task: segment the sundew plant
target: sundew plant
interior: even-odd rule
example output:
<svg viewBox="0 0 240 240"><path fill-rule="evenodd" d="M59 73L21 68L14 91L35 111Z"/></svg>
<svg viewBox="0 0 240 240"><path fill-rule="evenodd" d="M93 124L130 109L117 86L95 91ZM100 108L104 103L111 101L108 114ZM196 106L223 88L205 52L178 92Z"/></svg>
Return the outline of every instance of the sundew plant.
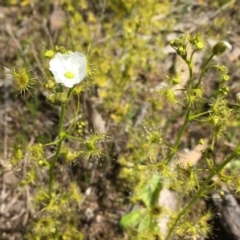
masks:
<svg viewBox="0 0 240 240"><path fill-rule="evenodd" d="M228 168L229 163L238 160L240 152L240 145L239 141L232 152L217 163L215 150L218 143L223 139L224 135L231 123L231 119L236 119L238 115L238 96L236 96L236 105L231 105L227 99L229 89L226 83L229 79L228 70L226 66L214 62L226 51L232 50L232 46L227 41L220 41L213 46L202 67L200 75L196 76L193 72L194 66L193 62L195 54L205 48L206 42L200 32L193 34L185 33L169 43L188 66L189 78L185 87L181 86L181 77L179 73L166 77L166 82L159 87L155 89L159 97L159 101L164 101L167 107L174 109L181 109L184 119L175 139L168 140L164 135L164 130L145 129L143 144L140 140L130 148L136 147L141 160L132 169L127 159L131 156L128 154L119 160L124 167L121 173L121 177L131 179L134 185L134 192L131 197L134 203L143 203L138 208L123 216L121 223L129 233L137 239L197 239L209 236L211 232L211 221L215 213L210 209L200 211L196 208L200 199L207 198L212 192L221 190L221 185L226 184L232 191L239 192L239 168ZM204 163L196 166L196 157L186 154L182 156L180 144L192 123L198 130L206 126L210 127L211 137L206 141L200 137L196 149L203 145L201 153ZM218 88L209 93L206 89L204 78L210 70L218 75ZM161 198L165 201L171 201L170 205L162 203ZM145 149L138 149L141 143ZM178 199L177 205L172 199ZM166 195L166 188L170 191ZM188 199L182 202L183 198Z"/></svg>
<svg viewBox="0 0 240 240"><path fill-rule="evenodd" d="M31 185L37 188L35 198L36 206L41 212L37 222L31 228L27 235L28 239L42 239L45 237L52 239L83 239L82 233L76 229L74 211L75 207L80 206L82 199L82 195L78 186L74 181L70 182L66 187L67 191L64 191L58 184L56 179L60 178L60 173L56 168L57 161L63 156L65 164L70 165L74 164L80 156L87 160L94 157L99 158L103 152L99 146L99 142L104 139L103 135L94 133L90 134L85 138L82 134L83 123L77 122L76 118L66 129L64 126L64 119L66 112L66 108L70 100L75 96L79 96L80 92L86 87L86 83L90 81L91 69L85 55L81 53L67 50L63 47L57 46L53 49L46 50L44 54L48 67L42 87L49 92L45 100L51 105L60 107L60 116L57 131L57 139L49 143L36 143L28 148L17 144L13 147L12 156L10 162L13 168L21 167L23 158L26 157L29 159L25 168L25 172L20 183L22 186ZM17 90L22 94L27 95L32 87L34 82L27 70L23 69L12 71L13 80ZM69 145L71 140L79 142L87 147L75 150ZM48 187L43 185L41 174L48 171ZM46 151L52 146L54 146L54 152L48 158ZM78 115L79 107L75 114Z"/></svg>
<svg viewBox="0 0 240 240"><path fill-rule="evenodd" d="M168 74L162 74L158 62L164 61L162 50L164 43L161 34L170 30L177 20L169 17L169 21L165 19L170 9L171 1L163 1L149 0L147 5L144 1L136 0L90 1L60 0L59 4L66 20L62 26L63 35L55 33L57 45L53 36L49 36L50 44L39 55L34 52L42 73L34 74L29 65L30 61L23 61L28 65L11 70L12 81L18 98L22 97L26 103L40 91L46 102L45 110L50 107L56 114L58 123L51 125L53 140L39 138L29 145L16 140L10 150L6 170L14 170L19 178L19 186L32 192L28 207L32 215L23 235L27 239L43 240L47 239L60 240L90 239L80 220L79 213L91 192L83 190L70 169L77 168L80 161L96 167L77 172L82 179L91 182L86 176L86 170L93 173L88 175L94 176L98 163L104 160L102 185L113 161L117 166L117 176L123 187L116 190L124 192L124 199L113 198L112 202L120 201L121 213L116 221L111 214L107 215L108 220L116 223L121 231L121 237L116 233L116 239L150 240L205 239L213 232L211 221L216 214L216 209L206 206L205 201L217 192L224 199L224 190L237 195L240 191L240 176L239 165L240 143L237 137L231 142L231 150L218 152L224 142L239 125L240 94L236 95L234 100L230 99L231 91L229 87L230 72L220 59L234 47L225 39L209 44L202 31L178 33L176 38L169 41L169 46L186 67L188 73L183 75L178 65ZM90 121L86 108L98 114L98 118ZM202 62L200 67L195 64L199 57ZM190 154L197 151L198 156ZM96 106L90 105L95 101Z"/></svg>
<svg viewBox="0 0 240 240"><path fill-rule="evenodd" d="M221 181L227 184L231 190L239 192L240 186L239 171L235 168L226 168L230 162L236 160L240 153L240 143L238 143L232 153L227 156L219 163L215 162L214 155L215 146L223 137L229 123L229 119L236 118L238 113L238 104L232 109L227 99L228 88L226 84L229 78L227 67L213 62L213 57L221 55L232 47L227 41L221 41L215 44L202 67L201 74L196 77L193 73L193 59L195 53L204 49L205 43L199 32L195 36L187 33L171 41L170 44L185 62L189 70L189 79L185 87L179 88L181 81L179 74L166 77L166 84L154 90L159 96L159 100L171 107L176 106L183 109L184 120L175 140L168 142L160 131L145 129L144 149L137 149L142 160L138 162L131 162L131 153L121 157L118 162L123 166L119 177L127 179L131 184L133 193L131 197L134 204L141 203L138 208L123 216L120 222L130 239L183 239L197 239L201 237L206 237L212 232L209 223L214 213L207 209L199 215L192 215L192 210L199 200L218 188ZM33 186L37 189L35 197L36 206L42 213L27 234L29 239L33 239L33 235L38 236L34 239L42 239L47 236L51 236L51 239L60 239L60 236L67 236L62 239L83 239L83 235L74 223L74 209L80 206L82 199L80 190L75 182L71 182L63 189L59 188L58 180L60 173L55 164L62 158L66 164L74 164L80 156L87 160L100 157L104 154L99 144L106 136L96 133L89 134L86 139L82 134L82 124L74 120L68 127L64 127L64 118L67 107L74 95L78 96L85 88L94 68L89 68L89 63L84 54L67 50L63 47L57 47L45 51L48 67L43 86L48 92L46 101L51 105L60 107L60 115L57 132L57 139L49 143L36 143L28 148L17 144L13 147L12 156L10 162L13 168L21 167L21 160L27 156L28 160L25 173L22 177L21 184ZM193 121L200 125L208 125L212 128L210 141L202 152L202 156L205 162L204 167L198 167L190 160L184 163L178 156L180 149L180 143L188 127ZM34 81L23 67L22 69L11 71L16 88L20 93L25 94L31 89ZM186 195L187 201L178 203L178 208L174 210L165 208L158 203L162 192L166 189L170 189L183 198ZM207 95L203 85L204 76L214 68L219 76L219 85L216 90ZM41 175L42 171L48 171L47 177L48 187L41 183ZM74 149L70 145L71 141L80 142L87 147ZM160 223L162 218L167 216L169 217L166 230ZM51 146L55 146L53 153L49 159L46 152ZM204 144L204 140L199 138L199 144ZM160 149L160 153L154 154L155 149ZM183 94L176 94L179 90ZM141 154L141 150L148 154ZM80 131L75 130L80 126ZM138 139L137 144L141 144Z"/></svg>

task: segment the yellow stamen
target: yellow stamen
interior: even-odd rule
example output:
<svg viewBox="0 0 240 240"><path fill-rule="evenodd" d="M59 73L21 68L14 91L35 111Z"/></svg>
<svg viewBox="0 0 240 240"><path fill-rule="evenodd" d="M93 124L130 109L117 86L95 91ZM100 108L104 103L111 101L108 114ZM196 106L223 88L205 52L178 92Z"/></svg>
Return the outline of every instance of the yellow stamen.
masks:
<svg viewBox="0 0 240 240"><path fill-rule="evenodd" d="M74 73L71 71L67 71L64 75L65 77L70 79L73 78L74 78Z"/></svg>

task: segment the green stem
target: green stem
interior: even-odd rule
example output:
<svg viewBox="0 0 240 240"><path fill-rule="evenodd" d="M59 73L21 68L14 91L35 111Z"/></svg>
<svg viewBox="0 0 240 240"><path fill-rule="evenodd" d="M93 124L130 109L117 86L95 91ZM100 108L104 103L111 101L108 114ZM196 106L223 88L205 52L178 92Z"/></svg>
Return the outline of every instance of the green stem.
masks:
<svg viewBox="0 0 240 240"><path fill-rule="evenodd" d="M49 174L49 196L51 199L53 184L54 180L54 176L53 171L56 163L60 154L61 149L64 138L65 140L66 135L63 131L62 129L63 127L63 123L65 111L65 105L62 105L61 107L61 111L60 118L58 126L58 143L56 153L50 165ZM74 87L70 89L69 90L67 96L69 98L74 88Z"/></svg>
<svg viewBox="0 0 240 240"><path fill-rule="evenodd" d="M197 89L201 83L203 77L207 69L207 66L208 64L214 56L214 54L212 54L205 63L202 69L201 74L198 80L198 82L196 86Z"/></svg>
<svg viewBox="0 0 240 240"><path fill-rule="evenodd" d="M77 107L76 113L72 122L69 126L65 132L69 132L73 125L74 124L76 123L77 118L79 114L80 106L80 99L78 94Z"/></svg>
<svg viewBox="0 0 240 240"><path fill-rule="evenodd" d="M189 84L190 89L192 89L193 83L193 67L192 62L190 62L186 65L188 65L190 77L190 86Z"/></svg>
<svg viewBox="0 0 240 240"><path fill-rule="evenodd" d="M191 103L188 104L187 112L186 112L184 124L182 126L179 133L178 134L177 139L172 150L169 155L168 155L166 159L167 159L168 162L170 162L177 151L182 137L190 120L190 113L191 107Z"/></svg>
<svg viewBox="0 0 240 240"><path fill-rule="evenodd" d="M57 140L43 145L44 147L47 146L54 145L58 143L59 141L59 139Z"/></svg>
<svg viewBox="0 0 240 240"><path fill-rule="evenodd" d="M66 138L73 139L79 141L83 139L81 138L70 135L66 134Z"/></svg>
<svg viewBox="0 0 240 240"><path fill-rule="evenodd" d="M233 159L239 155L239 154L238 150L240 142L237 147L233 153L220 164L217 166L215 170L211 172L203 183L201 187L197 192L193 198L191 200L178 215L170 229L167 236L165 240L168 240L171 236L174 230L182 216L186 213L187 213L197 200L201 197L202 193L206 190L209 184L213 177L217 174Z"/></svg>
<svg viewBox="0 0 240 240"><path fill-rule="evenodd" d="M181 128L180 132L178 134L177 139L170 153L166 158L168 162L170 162L177 151L179 146L179 144L184 133L186 129L187 125L191 119L190 116L191 104L189 101L187 111L186 110L185 120L183 126ZM188 90L191 90L193 86L193 63L192 65L193 56L196 51L197 50L194 50L191 55L190 59L185 61L187 65L188 66L190 83L189 86L190 89Z"/></svg>
<svg viewBox="0 0 240 240"><path fill-rule="evenodd" d="M64 116L65 110L65 105L62 105L61 107L61 111L59 123L58 128L58 138L60 139L58 143L56 153L50 165L49 174L49 197L51 198L52 193L52 189L54 180L54 176L53 171L58 158L60 154L60 152L64 138L62 135L62 129Z"/></svg>
<svg viewBox="0 0 240 240"><path fill-rule="evenodd" d="M187 61L186 62L188 66L189 71L190 85L189 84L190 89L192 89L193 83L193 61L192 63L193 59L193 57L194 53L198 50L194 50L191 55L189 60Z"/></svg>

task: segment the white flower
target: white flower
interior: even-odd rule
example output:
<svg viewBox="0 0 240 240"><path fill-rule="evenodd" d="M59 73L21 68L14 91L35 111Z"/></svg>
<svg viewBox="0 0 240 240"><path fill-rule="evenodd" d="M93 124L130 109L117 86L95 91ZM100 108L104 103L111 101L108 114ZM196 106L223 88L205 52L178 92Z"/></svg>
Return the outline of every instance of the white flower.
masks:
<svg viewBox="0 0 240 240"><path fill-rule="evenodd" d="M71 52L67 54L65 54L57 53L54 57L54 58L50 60L49 64L51 68L49 68L52 73L54 77L56 82L61 84L65 86L66 87L71 88L75 85L79 83L86 77L87 73L87 68L86 57L82 53L76 52Z"/></svg>
<svg viewBox="0 0 240 240"><path fill-rule="evenodd" d="M223 41L223 42L228 49L232 50L232 46L229 42L225 41Z"/></svg>

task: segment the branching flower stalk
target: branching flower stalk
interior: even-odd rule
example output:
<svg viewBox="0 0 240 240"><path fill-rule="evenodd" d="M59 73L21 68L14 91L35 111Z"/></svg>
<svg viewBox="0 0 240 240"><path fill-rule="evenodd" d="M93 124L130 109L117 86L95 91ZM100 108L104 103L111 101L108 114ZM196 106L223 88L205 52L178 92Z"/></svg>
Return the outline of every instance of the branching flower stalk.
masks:
<svg viewBox="0 0 240 240"><path fill-rule="evenodd" d="M64 139L66 138L66 132L69 130L63 131L63 124L65 112L66 104L71 95L75 85L79 83L86 77L87 73L87 69L86 60L85 56L81 53L75 52L67 52L64 54L58 53L53 57L49 63L50 67L50 70L54 76L56 82L61 84L61 92L51 96L51 98L49 98L49 102L55 104L60 104L61 108L60 118L58 126L58 137L59 141L57 145L57 149L49 168L49 198L52 199L52 194L54 179L54 168L59 157ZM64 95L63 86L69 88L66 98ZM59 94L63 93L63 95Z"/></svg>
<svg viewBox="0 0 240 240"><path fill-rule="evenodd" d="M221 163L213 170L211 172L203 183L200 188L193 197L190 201L178 215L174 222L169 230L166 240L170 239L171 236L175 228L180 220L191 208L194 204L202 195L206 189L207 189L210 182L215 175L219 174L224 167L231 161L240 155L240 141L237 146L231 155L230 155Z"/></svg>
<svg viewBox="0 0 240 240"><path fill-rule="evenodd" d="M188 67L189 73L189 92L193 87L194 78L193 75L193 56L197 49L193 50L189 59L190 60L187 59L186 44L187 46L186 41L188 41L184 38L179 41L176 42L176 40L171 42L171 45L177 52L182 58L184 60ZM179 132L175 143L170 153L166 158L167 162L170 162L174 156L177 151L182 137L186 129L188 124L190 121L190 115L192 103L189 100L185 116L184 124L182 126ZM202 76L203 76L205 72L203 69L202 72ZM206 66L208 63L207 61Z"/></svg>
<svg viewBox="0 0 240 240"><path fill-rule="evenodd" d="M171 46L176 49L177 53L180 55L187 65L188 66L189 74L189 90L190 92L193 88L194 77L193 74L193 58L194 54L198 49L193 50L189 59L188 61L187 56L186 49L186 39L183 40L185 41L181 40L181 45L179 42L175 42L176 40L171 42ZM167 162L170 162L178 150L179 145L182 137L186 129L188 124L192 119L190 114L191 112L192 103L189 99L188 103L184 122L177 136L177 137L176 141L174 145L171 149L172 149L168 156L166 158ZM231 45L229 43L225 42L218 42L213 48L212 53L205 63L204 64L202 70L195 88L198 88L202 82L202 80L206 72L209 63L215 55L219 55L223 53L227 48L231 49ZM181 51L179 50L181 47Z"/></svg>
<svg viewBox="0 0 240 240"><path fill-rule="evenodd" d="M57 180L59 172L55 169L60 156L63 156L65 164L71 164L76 162L79 156L83 156L87 159L86 154L91 157L95 154L99 157L101 152L98 148L98 136L89 140L89 142L85 141L85 145L92 143L90 150L81 149L81 151L75 151L73 147L69 147L65 140L70 137L72 132L73 135L82 133L84 122L76 124L80 106L79 97L80 93L84 90L88 83L80 84L87 75L90 79L91 68L89 72L86 58L84 54L77 52L68 51L62 46L56 46L52 49L45 50L44 56L47 60L49 71L45 71L45 82L39 84L49 93L46 98L47 103L61 108L57 130L57 140L43 144L39 143L31 144L31 146L23 146L17 143L13 148L10 163L15 169L17 165L22 165L22 161L25 157L29 160L24 162L24 170L20 185L25 186L30 184L37 188L34 200L36 204L37 210L44 212L44 217L42 214L32 225L27 239L44 238L59 239L60 235L64 238L73 236L77 239L82 239L82 233L73 226L75 217L75 210L79 203L83 201L81 192L78 185L74 181L66 183L69 185L64 189L56 190L59 185ZM13 81L16 91L23 95L29 92L38 81L34 80L28 69L21 68L11 71ZM68 103L71 99L73 94L78 97L77 111L75 112L73 120L66 128L64 125L64 120ZM48 156L44 148L50 146L56 146L56 150L53 154L53 157ZM43 171L47 171L48 175L47 183L39 182L40 176ZM84 142L82 138L74 138L74 140ZM78 130L72 129L75 123L79 129ZM65 217L67 209L70 216Z"/></svg>
<svg viewBox="0 0 240 240"><path fill-rule="evenodd" d="M209 167L210 173L199 189L194 196L178 215L174 221L167 235L166 240L168 240L171 236L179 222L181 218L185 215L208 188L209 183L216 174L218 175L225 166L232 160L237 157L240 153L239 151L240 143L239 143L236 148L230 156L226 158L223 162L216 167L212 168ZM170 162L178 150L180 142L189 122L195 118L190 115L192 104L191 100L188 98L188 104L187 108L184 122L177 136L175 144L170 153L166 158L167 162ZM226 42L218 42L213 48L212 53L203 66L195 88L199 88L200 85L204 76L207 71L209 63L215 55L219 55L223 53L227 48L231 49L231 45ZM190 79L189 80L189 90L191 91L193 88L193 75L192 62L194 51L193 51L189 60L187 60L186 53L183 48L179 52L179 43L181 48L182 46L178 40L177 42L173 41L171 45L177 49L177 53L181 56L188 66ZM212 140L212 146L211 144L212 150L216 139L215 135ZM201 113L194 116L200 116L203 114ZM228 73L224 72L224 76ZM186 47L186 44L182 45Z"/></svg>
<svg viewBox="0 0 240 240"><path fill-rule="evenodd" d="M178 236L190 237L194 239L200 235L206 236L209 232L210 228L206 219L202 225L189 222L185 224L180 221L189 211L199 199L211 190L210 182L216 174L221 178L221 172L228 163L240 155L240 142L232 154L227 157L222 163L217 166L212 159L212 153L215 141L219 139L223 134L226 127L225 122L231 115L232 110L228 107L228 103L225 98L227 92L227 88L224 83L228 77L226 66L216 65L222 78L219 87L216 91L215 98L204 97L203 89L201 87L202 81L209 68L209 64L213 56L222 54L230 46L224 42L219 42L213 47L212 52L209 57L203 65L199 78L195 81L193 71L193 61L194 53L198 50L202 50L204 46L200 35L191 37L186 33L170 43L180 57L184 60L188 67L189 73L189 79L188 84L184 89L185 97L181 103L182 106L186 106L184 123L182 125L178 133L174 145L165 144L169 150L168 155L161 161L150 165L155 170L160 171L162 179L157 180L156 186L160 188L168 186L164 184L172 183L170 186L177 190L178 188L194 195L192 199L182 208L173 221L164 239L168 240L172 237L174 232ZM172 172L169 168L169 164L179 151L179 146L182 139L190 122L196 120L208 123L213 129L212 144L203 152L205 160L207 161L209 174L205 180L201 182L197 173L201 169L195 168L189 162L187 167L179 165L175 167L176 172ZM180 78L173 77L169 77L167 86L159 91L162 97L170 103L175 104L179 102L175 97L171 87L180 83ZM126 228L132 229L132 227L136 228L136 221L142 224L143 220L138 216L142 216L140 211L132 211L123 218L121 224ZM137 197L145 203L146 207L151 208L155 208L154 204L149 204L150 200L155 199L153 192L141 194ZM187 51L189 43L195 46L195 50L193 50L189 59L187 56ZM143 223L147 233L152 232L147 225ZM203 110L203 106L208 102L209 110ZM149 219L154 219L154 215L149 214ZM153 142L163 143L164 142L158 140ZM131 175L126 172L126 177ZM156 236L161 235L161 232L156 234ZM143 188L139 184L138 189ZM138 229L140 234L142 230ZM200 218L205 219L204 216Z"/></svg>
<svg viewBox="0 0 240 240"><path fill-rule="evenodd" d="M192 103L189 100L185 116L184 124L182 126L178 134L177 139L170 153L166 158L167 162L170 162L178 150L179 145L182 137L186 129L188 124L191 120L190 114L191 110ZM184 58L183 59L186 63L188 67L189 73L189 90L191 90L193 86L193 80L194 82L193 73L193 56L196 51L197 50L194 50L191 55L190 59L188 60ZM203 76L205 72L204 68L201 75ZM207 61L206 65L206 67L208 63Z"/></svg>

